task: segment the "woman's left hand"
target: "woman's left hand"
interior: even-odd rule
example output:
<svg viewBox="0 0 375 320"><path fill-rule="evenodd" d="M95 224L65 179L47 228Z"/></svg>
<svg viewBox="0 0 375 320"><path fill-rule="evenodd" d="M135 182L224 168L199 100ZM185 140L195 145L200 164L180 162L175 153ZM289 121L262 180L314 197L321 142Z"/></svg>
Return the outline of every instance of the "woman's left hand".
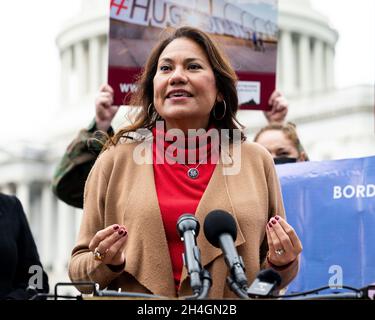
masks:
<svg viewBox="0 0 375 320"><path fill-rule="evenodd" d="M271 218L266 227L266 231L269 250L268 258L271 263L277 267L281 267L290 263L294 261L302 251L302 246L301 242L292 226L289 225L284 219L279 216L276 216Z"/></svg>

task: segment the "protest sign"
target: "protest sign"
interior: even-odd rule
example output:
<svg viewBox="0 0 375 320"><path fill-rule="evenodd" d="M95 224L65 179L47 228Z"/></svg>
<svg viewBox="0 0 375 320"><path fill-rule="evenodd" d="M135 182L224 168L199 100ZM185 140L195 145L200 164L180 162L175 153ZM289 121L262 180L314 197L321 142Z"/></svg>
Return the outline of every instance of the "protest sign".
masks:
<svg viewBox="0 0 375 320"><path fill-rule="evenodd" d="M237 74L239 80L237 86L240 108L269 110L268 100L275 87L276 60L277 50L277 0L217 0L213 1L205 0L142 0L111 0L110 15L108 83L115 89L115 104L120 105L129 103L130 94L136 90L135 82L152 48L157 42L168 27L175 28L188 25L198 28L209 33L224 50Z"/></svg>

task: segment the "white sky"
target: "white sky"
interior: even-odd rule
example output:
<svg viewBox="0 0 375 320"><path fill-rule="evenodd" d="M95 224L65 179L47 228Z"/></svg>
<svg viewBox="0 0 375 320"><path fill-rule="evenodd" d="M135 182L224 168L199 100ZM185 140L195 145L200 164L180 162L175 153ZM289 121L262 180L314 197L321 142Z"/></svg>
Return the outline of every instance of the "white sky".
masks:
<svg viewBox="0 0 375 320"><path fill-rule="evenodd" d="M332 27L336 29L339 33L339 40L336 46L335 71L335 79L338 87L344 87L359 84L375 84L375 0L310 0L314 8L323 13L329 18Z"/></svg>
<svg viewBox="0 0 375 320"><path fill-rule="evenodd" d="M55 42L56 36L63 22L77 13L80 7L80 0L18 0L16 1L0 1L0 37L1 41L0 72L1 103L0 122L0 145L5 141L14 139L31 140L38 130L47 121L57 121L51 117L58 106L59 96L59 61L58 52ZM374 83L375 67L375 0L311 0L315 7L328 16L333 27L339 31L340 39L336 49L336 82L339 87L343 87L357 84Z"/></svg>
<svg viewBox="0 0 375 320"><path fill-rule="evenodd" d="M55 40L58 33L64 21L75 15L80 9L80 0L19 0L15 1L0 1L0 39L1 43L0 56L0 86L1 90L0 117L0 146L5 141L17 139L32 140L43 124L51 119L53 112L58 108L60 67L59 56Z"/></svg>

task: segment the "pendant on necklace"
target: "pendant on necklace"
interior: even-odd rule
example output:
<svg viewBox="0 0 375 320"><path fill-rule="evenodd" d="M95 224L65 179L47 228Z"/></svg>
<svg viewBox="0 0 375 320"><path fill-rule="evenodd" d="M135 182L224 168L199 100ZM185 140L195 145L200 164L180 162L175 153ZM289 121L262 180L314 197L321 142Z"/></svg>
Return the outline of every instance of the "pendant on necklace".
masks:
<svg viewBox="0 0 375 320"><path fill-rule="evenodd" d="M188 177L192 179L197 179L199 175L199 173L198 169L194 168L190 168L187 172Z"/></svg>

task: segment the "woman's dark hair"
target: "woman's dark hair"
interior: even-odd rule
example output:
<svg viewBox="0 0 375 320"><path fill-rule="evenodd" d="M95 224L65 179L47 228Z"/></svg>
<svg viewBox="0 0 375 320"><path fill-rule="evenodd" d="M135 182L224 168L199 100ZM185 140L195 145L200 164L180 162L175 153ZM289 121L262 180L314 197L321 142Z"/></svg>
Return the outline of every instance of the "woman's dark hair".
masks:
<svg viewBox="0 0 375 320"><path fill-rule="evenodd" d="M205 52L214 74L218 90L221 94L226 103L226 111L224 117L220 120L216 120L211 111L210 122L218 129L241 129L241 140L247 139L242 132L243 127L236 118L236 114L238 109L238 98L236 88L237 77L226 56L210 37L204 32L198 29L191 27L182 27L175 30L168 36L160 41L153 49L145 64L143 71L139 77L137 83L137 91L132 94L130 105L141 106L141 110L136 117L132 124L118 131L114 137L109 139L105 145L104 149L112 145L116 145L122 137L128 137L128 134L142 128L151 129L156 126L156 121L163 119L157 112L153 104L154 93L153 80L156 73L159 58L164 49L175 39L184 38L190 39L199 45ZM216 114L221 116L224 112L224 103L220 102L215 105L216 110ZM232 139L232 130L230 130L230 139Z"/></svg>

